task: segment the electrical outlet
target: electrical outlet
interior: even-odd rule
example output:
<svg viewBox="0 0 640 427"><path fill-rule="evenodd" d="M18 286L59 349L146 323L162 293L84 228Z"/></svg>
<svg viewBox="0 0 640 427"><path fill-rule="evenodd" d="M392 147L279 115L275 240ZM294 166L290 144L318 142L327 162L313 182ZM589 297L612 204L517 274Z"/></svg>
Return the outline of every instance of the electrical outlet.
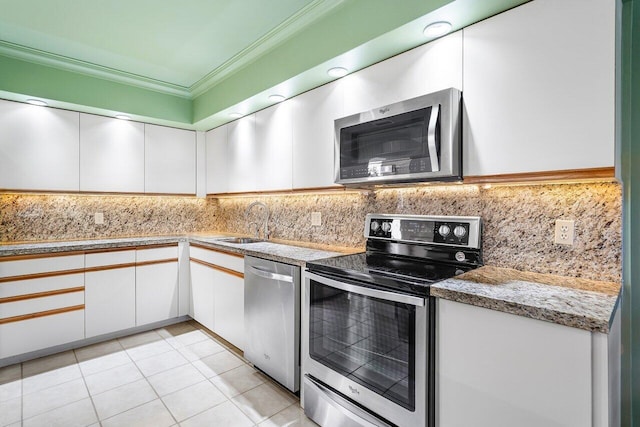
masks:
<svg viewBox="0 0 640 427"><path fill-rule="evenodd" d="M104 214L101 212L96 212L94 215L94 222L96 225L100 225L104 224Z"/></svg>
<svg viewBox="0 0 640 427"><path fill-rule="evenodd" d="M321 226L321 212L312 212L311 215L311 225L314 226Z"/></svg>
<svg viewBox="0 0 640 427"><path fill-rule="evenodd" d="M574 220L556 220L555 225L555 234L554 243L558 244L567 245L574 245L574 238L575 224Z"/></svg>

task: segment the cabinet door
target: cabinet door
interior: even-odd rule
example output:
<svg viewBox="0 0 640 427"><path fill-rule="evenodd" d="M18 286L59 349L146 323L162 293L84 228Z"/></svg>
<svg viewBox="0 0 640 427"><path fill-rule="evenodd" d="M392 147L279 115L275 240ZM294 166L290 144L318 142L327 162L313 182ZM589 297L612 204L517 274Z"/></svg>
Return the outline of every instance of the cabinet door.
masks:
<svg viewBox="0 0 640 427"><path fill-rule="evenodd" d="M193 261L190 262L191 278L191 288L192 308L193 318L198 322L213 331L214 329L214 308L213 303L214 299L213 282L213 269L205 266Z"/></svg>
<svg viewBox="0 0 640 427"><path fill-rule="evenodd" d="M437 321L437 385L439 426L509 427L570 426L591 426L592 408L591 353L591 332L450 301L438 300Z"/></svg>
<svg viewBox="0 0 640 427"><path fill-rule="evenodd" d="M206 194L213 194L226 193L228 190L228 176L229 170L228 166L227 137L228 125L225 125L211 130L206 133Z"/></svg>
<svg viewBox="0 0 640 427"><path fill-rule="evenodd" d="M344 87L344 115L346 116L452 87L462 90L462 32L459 31L376 64L345 77L342 83Z"/></svg>
<svg viewBox="0 0 640 427"><path fill-rule="evenodd" d="M75 310L67 312L39 317L8 323L0 324L0 359L47 348L84 339L85 335L84 320L85 310Z"/></svg>
<svg viewBox="0 0 640 427"><path fill-rule="evenodd" d="M87 338L135 327L135 289L136 285L135 262L135 250L125 250L91 253L85 254L85 266L88 271L85 272L85 298L86 314L85 318Z"/></svg>
<svg viewBox="0 0 640 427"><path fill-rule="evenodd" d="M282 190L291 190L292 184L292 101L288 100L256 113L256 152L258 159L259 170L256 188L259 191Z"/></svg>
<svg viewBox="0 0 640 427"><path fill-rule="evenodd" d="M78 135L79 121L79 113L0 100L0 189L27 190L79 191L79 139Z"/></svg>
<svg viewBox="0 0 640 427"><path fill-rule="evenodd" d="M293 113L293 189L336 186L334 180L334 120L343 116L343 89L339 80L303 94L290 100L292 105Z"/></svg>
<svg viewBox="0 0 640 427"><path fill-rule="evenodd" d="M142 325L172 318L178 317L178 262L170 262L136 267L136 325Z"/></svg>
<svg viewBox="0 0 640 427"><path fill-rule="evenodd" d="M241 118L228 124L227 146L228 154L228 192L248 192L255 191L257 187L257 172L259 165L256 152L255 129L255 114Z"/></svg>
<svg viewBox="0 0 640 427"><path fill-rule="evenodd" d="M196 190L196 137L194 131L173 128L155 125L145 124L144 134L145 146L144 156L145 160L145 193L195 194Z"/></svg>
<svg viewBox="0 0 640 427"><path fill-rule="evenodd" d="M86 114L80 114L80 191L144 193L144 125L140 123Z"/></svg>
<svg viewBox="0 0 640 427"><path fill-rule="evenodd" d="M213 270L214 302L214 331L219 335L240 349L244 348L245 333L244 330L244 279L240 277L224 272L217 270Z"/></svg>
<svg viewBox="0 0 640 427"><path fill-rule="evenodd" d="M119 268L85 273L85 310L86 338L136 327L135 303L136 293L136 275L135 266L124 268Z"/></svg>
<svg viewBox="0 0 640 427"><path fill-rule="evenodd" d="M595 0L535 0L464 29L464 97L465 111L463 127L464 175L483 175L605 167L614 166L614 130L615 2Z"/></svg>

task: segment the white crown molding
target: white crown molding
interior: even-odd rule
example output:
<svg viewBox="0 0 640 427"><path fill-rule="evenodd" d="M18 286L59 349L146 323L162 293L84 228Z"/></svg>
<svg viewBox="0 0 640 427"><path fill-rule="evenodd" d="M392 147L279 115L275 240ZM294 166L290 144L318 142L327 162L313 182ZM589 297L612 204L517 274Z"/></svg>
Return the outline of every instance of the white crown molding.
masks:
<svg viewBox="0 0 640 427"><path fill-rule="evenodd" d="M229 76L236 71L242 68L278 45L305 27L331 11L343 3L346 0L314 0L257 40L242 50L194 84L189 89L193 98L202 94Z"/></svg>
<svg viewBox="0 0 640 427"><path fill-rule="evenodd" d="M59 69L151 90L158 92L191 99L205 92L230 75L253 61L311 23L343 3L346 0L315 0L288 18L276 27L209 73L189 88L178 85L99 65L0 40L0 55L6 56Z"/></svg>
<svg viewBox="0 0 640 427"><path fill-rule="evenodd" d="M130 73L51 53L0 40L0 55L6 56L67 71L78 73L92 77L95 77L138 87L185 98L191 98L191 94L188 88L142 76Z"/></svg>

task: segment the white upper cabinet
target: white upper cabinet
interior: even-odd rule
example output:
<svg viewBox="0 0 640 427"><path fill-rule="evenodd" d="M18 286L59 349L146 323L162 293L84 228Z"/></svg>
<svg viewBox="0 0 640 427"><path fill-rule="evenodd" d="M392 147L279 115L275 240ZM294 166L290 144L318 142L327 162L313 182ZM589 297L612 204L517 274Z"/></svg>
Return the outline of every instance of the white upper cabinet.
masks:
<svg viewBox="0 0 640 427"><path fill-rule="evenodd" d="M255 123L255 114L244 117L228 124L227 147L228 153L228 192L247 192L256 191L258 171L260 161L257 157L256 152Z"/></svg>
<svg viewBox="0 0 640 427"><path fill-rule="evenodd" d="M260 191L279 190L287 190L292 189L292 102L286 101L256 113L256 145L254 153L257 157L256 162L259 166L256 189Z"/></svg>
<svg viewBox="0 0 640 427"><path fill-rule="evenodd" d="M216 194L228 192L228 163L227 140L228 124L211 130L206 133L206 194Z"/></svg>
<svg viewBox="0 0 640 427"><path fill-rule="evenodd" d="M335 186L334 179L334 120L344 116L343 93L342 81L338 80L305 93L290 100L293 120L292 126L293 130L292 154L293 164L293 189Z"/></svg>
<svg viewBox="0 0 640 427"><path fill-rule="evenodd" d="M469 176L606 167L614 166L614 130L615 2L599 0L535 0L464 29L464 93L465 117L463 125L464 145L464 174Z"/></svg>
<svg viewBox="0 0 640 427"><path fill-rule="evenodd" d="M149 124L145 124L144 134L145 182L145 193L196 194L196 136L194 131L166 127Z"/></svg>
<svg viewBox="0 0 640 427"><path fill-rule="evenodd" d="M344 115L346 116L452 87L462 90L462 32L459 31L381 62L345 77L342 83L344 87Z"/></svg>
<svg viewBox="0 0 640 427"><path fill-rule="evenodd" d="M79 140L78 135L79 113L0 100L0 189L24 190L79 191L78 163L79 159Z"/></svg>
<svg viewBox="0 0 640 427"><path fill-rule="evenodd" d="M80 191L135 193L143 193L145 176L144 169L145 162L144 155L144 124L140 123L86 114L80 114Z"/></svg>

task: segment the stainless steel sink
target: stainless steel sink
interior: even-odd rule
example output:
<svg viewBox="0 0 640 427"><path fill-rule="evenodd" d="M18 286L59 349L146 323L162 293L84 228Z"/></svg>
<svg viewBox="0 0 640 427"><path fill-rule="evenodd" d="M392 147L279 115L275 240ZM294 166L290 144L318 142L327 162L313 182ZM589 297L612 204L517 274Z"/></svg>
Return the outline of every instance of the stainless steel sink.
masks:
<svg viewBox="0 0 640 427"><path fill-rule="evenodd" d="M219 241L227 243L238 244L245 244L262 242L265 240L255 238L247 237L236 237L232 238L220 239Z"/></svg>

